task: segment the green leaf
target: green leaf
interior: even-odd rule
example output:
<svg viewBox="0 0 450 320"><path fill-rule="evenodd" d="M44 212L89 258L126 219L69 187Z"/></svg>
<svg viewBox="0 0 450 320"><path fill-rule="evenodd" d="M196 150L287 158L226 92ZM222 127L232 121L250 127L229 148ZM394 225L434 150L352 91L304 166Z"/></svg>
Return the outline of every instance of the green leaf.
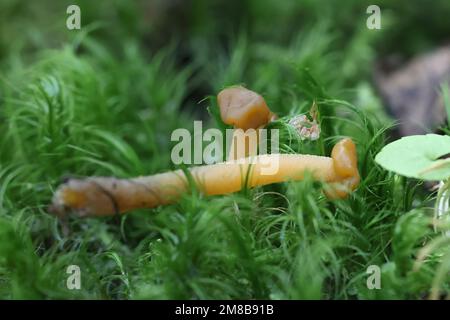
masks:
<svg viewBox="0 0 450 320"><path fill-rule="evenodd" d="M388 170L404 176L425 180L443 180L450 177L450 159L438 159L441 157L450 153L450 136L446 136L434 134L428 134L426 135L419 135L404 137L385 146L377 155L375 159L378 164Z"/></svg>

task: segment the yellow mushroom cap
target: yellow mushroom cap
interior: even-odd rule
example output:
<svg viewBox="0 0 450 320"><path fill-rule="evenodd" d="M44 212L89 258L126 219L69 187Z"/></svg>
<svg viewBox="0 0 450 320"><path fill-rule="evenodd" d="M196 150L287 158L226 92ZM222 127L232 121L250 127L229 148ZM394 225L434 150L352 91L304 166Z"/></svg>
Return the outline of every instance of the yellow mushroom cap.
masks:
<svg viewBox="0 0 450 320"><path fill-rule="evenodd" d="M256 129L267 124L273 116L264 99L262 96L241 86L234 86L222 90L217 97L222 120L225 123L241 129L246 130L251 128Z"/></svg>

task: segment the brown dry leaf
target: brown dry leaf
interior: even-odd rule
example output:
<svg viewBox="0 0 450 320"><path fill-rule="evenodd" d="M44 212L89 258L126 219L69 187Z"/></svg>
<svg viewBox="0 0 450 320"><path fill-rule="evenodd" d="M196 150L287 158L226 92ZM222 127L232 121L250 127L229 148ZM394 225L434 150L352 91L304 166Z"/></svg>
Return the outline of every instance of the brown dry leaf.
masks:
<svg viewBox="0 0 450 320"><path fill-rule="evenodd" d="M399 131L402 136L409 135L426 133L434 130L445 121L445 114L443 100L439 93L439 89L441 84L450 79L450 45L417 57L394 71L388 71L378 66L375 71L375 83L383 98L387 107L390 111L399 121Z"/></svg>

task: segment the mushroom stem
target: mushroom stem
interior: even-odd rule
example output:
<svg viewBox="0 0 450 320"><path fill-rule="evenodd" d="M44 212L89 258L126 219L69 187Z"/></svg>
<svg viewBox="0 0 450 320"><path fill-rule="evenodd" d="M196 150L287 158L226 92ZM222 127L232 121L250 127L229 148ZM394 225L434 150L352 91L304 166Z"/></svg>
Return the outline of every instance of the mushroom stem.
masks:
<svg viewBox="0 0 450 320"><path fill-rule="evenodd" d="M343 182L346 189L331 194L336 197L346 196L347 192L354 189L359 181L359 176L356 166L356 154L353 142L349 139L344 139L335 146L336 152L332 158L312 155L280 154L261 155L233 161L195 167L189 170L198 188L206 195L220 195L236 192L245 187L254 187L291 180L304 180L305 173L309 172L315 180L337 183ZM92 215L103 216L126 212L137 208L150 208L175 202L184 193L188 191L188 185L186 176L181 169L155 175L130 179L119 179L111 177L95 177L83 179L71 179L59 187L54 196L52 208L54 212L61 215L68 211L73 211L80 216L87 216Z"/></svg>
<svg viewBox="0 0 450 320"><path fill-rule="evenodd" d="M230 161L241 159L243 158L256 156L258 153L258 148L260 140L260 129L248 129L245 131L241 129L234 129L232 138L231 143L230 149L227 160Z"/></svg>

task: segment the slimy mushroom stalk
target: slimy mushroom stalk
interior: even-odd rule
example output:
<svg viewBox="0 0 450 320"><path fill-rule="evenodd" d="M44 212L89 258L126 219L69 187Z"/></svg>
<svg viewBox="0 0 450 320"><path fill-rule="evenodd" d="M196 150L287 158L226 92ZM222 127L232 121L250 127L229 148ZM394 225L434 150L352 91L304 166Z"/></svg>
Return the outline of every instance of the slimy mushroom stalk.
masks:
<svg viewBox="0 0 450 320"><path fill-rule="evenodd" d="M189 170L198 189L206 195L221 195L236 192L245 187L255 187L292 180L302 180L308 171L316 181L330 182L331 187L326 193L332 197L345 197L348 193L356 188L359 182L359 176L357 165L356 147L351 139L347 138L337 143L332 150L331 157L291 154L276 154L264 155L209 165L194 167ZM140 208L151 208L175 202L184 193L189 189L188 180L182 170L178 170L154 175L129 179L118 179L110 177L95 177L83 179L70 179L58 188L53 199L52 210L59 215L63 215L68 212L73 212L80 216L105 216L121 213ZM267 168L273 165L277 168L268 174Z"/></svg>

